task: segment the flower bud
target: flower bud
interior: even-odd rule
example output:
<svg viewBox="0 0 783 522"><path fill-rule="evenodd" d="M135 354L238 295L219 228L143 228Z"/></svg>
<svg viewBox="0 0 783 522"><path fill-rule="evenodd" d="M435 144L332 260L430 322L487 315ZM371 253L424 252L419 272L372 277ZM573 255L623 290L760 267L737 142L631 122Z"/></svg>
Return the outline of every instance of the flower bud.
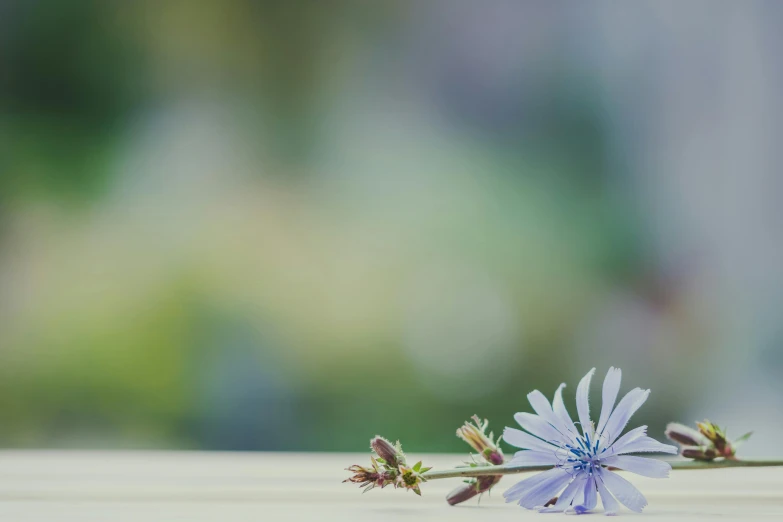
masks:
<svg viewBox="0 0 783 522"><path fill-rule="evenodd" d="M475 414L472 422L467 422L456 431L457 436L468 444L487 462L492 465L502 465L505 460L502 452L492 433L487 436L486 431L488 424L487 420L483 421ZM455 489L449 493L446 499L450 505L455 505L488 491L501 480L502 475L493 475L480 477L466 481L466 484ZM467 463L472 467L487 465L482 463L477 463L474 458L473 462Z"/></svg>
<svg viewBox="0 0 783 522"><path fill-rule="evenodd" d="M685 446L708 446L710 442L707 438L698 431L682 424L676 423L669 423L666 428L665 435L671 440Z"/></svg>
<svg viewBox="0 0 783 522"><path fill-rule="evenodd" d="M696 422L700 433L712 443L717 451L719 453L723 456L732 456L734 453L726 437L725 431L715 424L707 420L700 422Z"/></svg>
<svg viewBox="0 0 783 522"><path fill-rule="evenodd" d="M404 464L404 457L401 452L386 439L378 435L371 440L371 449L392 468L396 468L400 464Z"/></svg>
<svg viewBox="0 0 783 522"><path fill-rule="evenodd" d="M490 464L497 465L503 464L504 458L502 451L493 440L493 434L486 436L486 429L488 425L488 421L483 421L476 415L472 416L473 423L467 422L456 431L457 436L467 443Z"/></svg>
<svg viewBox="0 0 783 522"><path fill-rule="evenodd" d="M715 459L718 455L715 449L710 447L682 447L680 453L683 457L692 459L697 460L709 461Z"/></svg>
<svg viewBox="0 0 783 522"><path fill-rule="evenodd" d="M455 505L461 503L490 490L493 486L499 482L502 477L501 475L496 475L492 476L483 476L471 481L467 481L467 483L453 490L447 495L446 499L449 505Z"/></svg>

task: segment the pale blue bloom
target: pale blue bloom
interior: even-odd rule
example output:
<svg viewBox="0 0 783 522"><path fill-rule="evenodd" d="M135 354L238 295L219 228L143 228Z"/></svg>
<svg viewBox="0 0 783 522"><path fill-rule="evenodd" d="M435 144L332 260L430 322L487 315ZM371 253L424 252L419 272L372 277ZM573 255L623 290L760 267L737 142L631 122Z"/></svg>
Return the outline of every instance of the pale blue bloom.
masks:
<svg viewBox="0 0 783 522"><path fill-rule="evenodd" d="M647 399L650 391L636 388L627 393L614 408L621 382L621 369L610 368L603 384L602 409L596 426L590 419L588 397L590 382L595 371L594 367L579 383L576 394L579 430L565 408L562 397L563 383L557 388L552 405L538 389L530 393L528 399L537 415L529 413L516 413L515 419L525 431L506 427L503 438L506 442L523 450L516 453L509 465L553 465L552 469L523 480L510 488L503 494L507 502L515 501L523 507L548 512L573 512L580 514L595 509L599 494L606 514L616 514L619 508L618 501L633 511L641 512L647 503L645 497L629 482L618 474L608 470L607 466L655 478L666 478L672 467L664 461L627 455L631 453L652 452L678 453L676 447L660 443L646 435L647 426L641 426L620 436L630 418ZM543 507L549 500L559 495L557 502L549 507Z"/></svg>

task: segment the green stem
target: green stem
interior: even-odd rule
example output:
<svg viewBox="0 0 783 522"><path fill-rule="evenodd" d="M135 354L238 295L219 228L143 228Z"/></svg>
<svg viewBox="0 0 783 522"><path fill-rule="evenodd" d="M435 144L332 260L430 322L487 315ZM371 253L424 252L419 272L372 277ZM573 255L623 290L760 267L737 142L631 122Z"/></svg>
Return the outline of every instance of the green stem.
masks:
<svg viewBox="0 0 783 522"><path fill-rule="evenodd" d="M467 467L442 470L431 470L422 476L428 480L461 477L475 477L493 475L505 475L547 470L552 468L552 465L542 466L520 466L501 465L497 466L489 466ZM783 466L783 460L729 460L724 459L713 461L671 461L672 469L677 470L696 470L741 467L762 467Z"/></svg>

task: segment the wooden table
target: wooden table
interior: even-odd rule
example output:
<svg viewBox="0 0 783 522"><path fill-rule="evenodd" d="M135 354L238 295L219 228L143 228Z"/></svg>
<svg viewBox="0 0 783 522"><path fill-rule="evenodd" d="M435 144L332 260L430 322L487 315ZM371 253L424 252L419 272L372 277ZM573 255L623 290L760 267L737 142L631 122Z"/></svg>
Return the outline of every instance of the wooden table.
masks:
<svg viewBox="0 0 783 522"><path fill-rule="evenodd" d="M504 503L500 493L524 475L505 477L491 497L483 497L480 507L474 500L457 507L449 507L443 499L447 492L460 483L459 479L439 480L425 484L422 498L401 490L374 490L364 494L354 485L340 483L347 475L343 467L368 461L368 454L302 454L170 452L24 452L0 451L0 520L5 521L199 521L360 521L369 522L429 520L469 521L548 520L566 515L543 515ZM669 479L656 480L626 474L648 498L649 505L641 516L624 510L621 515L659 520L783 520L783 468L675 471ZM440 468L448 468L464 459L464 455L408 455Z"/></svg>

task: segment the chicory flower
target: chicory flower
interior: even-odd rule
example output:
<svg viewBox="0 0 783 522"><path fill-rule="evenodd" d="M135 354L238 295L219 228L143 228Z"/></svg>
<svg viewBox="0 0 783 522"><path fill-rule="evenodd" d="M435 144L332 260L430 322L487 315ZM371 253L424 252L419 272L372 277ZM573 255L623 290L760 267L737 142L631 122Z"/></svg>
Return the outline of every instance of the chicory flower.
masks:
<svg viewBox="0 0 783 522"><path fill-rule="evenodd" d="M595 509L599 495L606 514L616 514L620 503L639 513L648 503L640 491L623 477L607 468L615 468L654 478L666 478L671 470L670 463L628 454L644 452L661 452L677 454L677 447L660 443L646 435L646 425L636 428L621 436L632 415L641 407L649 395L650 391L636 388L627 393L615 407L621 381L621 370L610 368L604 381L602 396L603 403L597 426L591 421L588 398L590 382L595 371L594 367L579 383L576 394L578 422L574 422L565 408L562 397L563 383L559 386L551 404L541 392L536 389L527 396L535 413L516 413L515 419L525 431L507 427L502 437L506 442L523 450L516 453L509 465L553 465L552 469L521 481L503 493L507 502L515 502L528 509L538 509L542 512L572 512L581 514Z"/></svg>

